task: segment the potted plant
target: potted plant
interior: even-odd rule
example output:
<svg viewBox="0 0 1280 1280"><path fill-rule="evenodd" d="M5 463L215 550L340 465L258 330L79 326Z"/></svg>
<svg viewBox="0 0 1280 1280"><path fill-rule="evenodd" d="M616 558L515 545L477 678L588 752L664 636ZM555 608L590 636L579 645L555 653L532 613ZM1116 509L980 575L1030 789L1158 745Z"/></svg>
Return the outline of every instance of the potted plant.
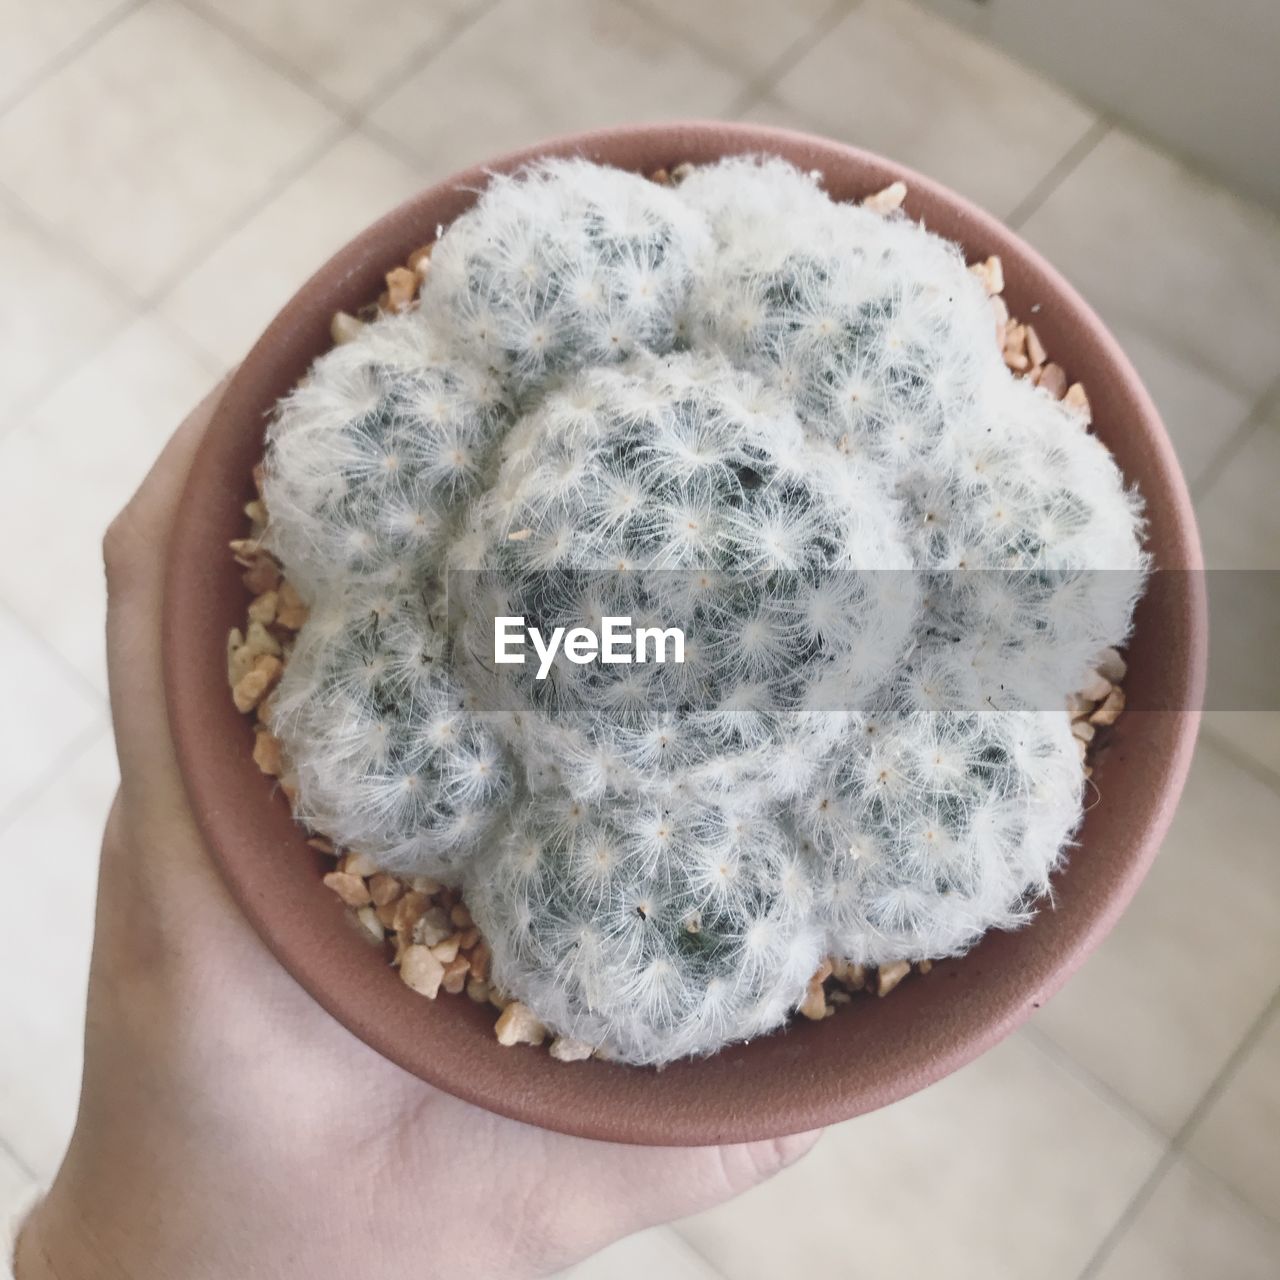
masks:
<svg viewBox="0 0 1280 1280"><path fill-rule="evenodd" d="M1122 710L1123 645L1148 567L1192 567L1197 555L1185 494L1153 412L1111 339L1032 253L956 198L841 147L770 131L694 126L571 138L437 188L368 232L295 298L231 383L196 469L174 548L168 686L176 737L197 816L249 915L301 981L359 1034L429 1079L502 1111L581 1133L648 1141L709 1141L786 1132L873 1106L953 1068L1026 1015L1105 930L1153 854L1184 772L1194 725ZM1139 611L1128 660L1166 705L1189 706L1204 654L1198 601L1153 604L1185 609L1186 649L1143 673L1144 615ZM236 584L208 560L232 490L254 472L260 485L232 542L251 592L231 626ZM259 720L252 739L210 705L211 617L192 608L194 590L216 597L235 707ZM621 619L690 646L678 662L599 661ZM1133 821L1076 835L1094 763ZM269 846L302 843L281 800L250 780L245 757L278 778L322 868ZM827 1021L856 992L889 993L915 965L932 977ZM572 1070L496 1046L544 1040ZM345 932L318 891L322 879L361 926ZM531 664L501 644L512 623L537 649ZM1146 757L1116 750L1131 721L1145 728ZM1058 900L1029 930L1001 933L1041 908L1052 876ZM802 1063L812 1088L796 1098L785 1077ZM1137 776L1155 755L1161 782L1153 794Z"/></svg>

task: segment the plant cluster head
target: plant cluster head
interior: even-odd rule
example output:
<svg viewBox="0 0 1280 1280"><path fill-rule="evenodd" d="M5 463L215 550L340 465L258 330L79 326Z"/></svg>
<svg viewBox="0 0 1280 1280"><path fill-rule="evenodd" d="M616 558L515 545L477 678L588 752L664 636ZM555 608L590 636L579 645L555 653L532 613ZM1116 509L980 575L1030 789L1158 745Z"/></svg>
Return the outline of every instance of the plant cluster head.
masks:
<svg viewBox="0 0 1280 1280"><path fill-rule="evenodd" d="M461 887L494 953L494 978L554 1029L634 1063L661 1063L764 1033L786 1021L823 954L871 965L960 954L987 930L1025 921L1080 821L1082 773L1064 706L1103 647L1124 642L1145 569L1139 502L1082 421L1004 368L983 290L954 247L909 220L831 201L816 178L776 159L734 158L696 170L676 188L578 160L548 162L493 179L472 208L441 233L417 310L376 321L317 362L271 423L265 470L270 542L311 607L273 706L273 723L298 771L300 817L392 869L437 876ZM498 664L494 619L511 616L548 633L618 618L683 636L683 662Z"/></svg>

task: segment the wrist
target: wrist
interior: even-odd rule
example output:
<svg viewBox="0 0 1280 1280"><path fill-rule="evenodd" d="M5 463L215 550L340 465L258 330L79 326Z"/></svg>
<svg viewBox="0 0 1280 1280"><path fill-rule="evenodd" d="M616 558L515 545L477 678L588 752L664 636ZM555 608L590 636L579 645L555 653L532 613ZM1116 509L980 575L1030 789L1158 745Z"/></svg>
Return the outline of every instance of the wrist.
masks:
<svg viewBox="0 0 1280 1280"><path fill-rule="evenodd" d="M304 1205L318 1198L313 1188L301 1196L293 1212L271 1212L272 1228L262 1222L245 1222L223 1212L234 1195L200 1195L200 1212L191 1212L185 1196L174 1196L162 1185L137 1186L132 1178L78 1171L74 1147L49 1193L30 1212L18 1233L14 1255L15 1280L226 1280L252 1273L299 1279L325 1273L368 1280L394 1273L408 1256L420 1259L415 1273L427 1280L464 1274L501 1275L507 1280L541 1280L583 1260L624 1232L600 1229L584 1238L578 1217L541 1209L506 1222L484 1210L483 1196L454 1197L446 1187L422 1188L427 1201L435 1200L441 1218L438 1225L381 1218L371 1206L366 1217L312 1219Z"/></svg>
<svg viewBox="0 0 1280 1280"><path fill-rule="evenodd" d="M65 1231L50 1227L46 1201L35 1206L19 1229L14 1252L14 1274L17 1280L85 1280L93 1273L86 1269L77 1244ZM96 1274L103 1275L100 1269Z"/></svg>

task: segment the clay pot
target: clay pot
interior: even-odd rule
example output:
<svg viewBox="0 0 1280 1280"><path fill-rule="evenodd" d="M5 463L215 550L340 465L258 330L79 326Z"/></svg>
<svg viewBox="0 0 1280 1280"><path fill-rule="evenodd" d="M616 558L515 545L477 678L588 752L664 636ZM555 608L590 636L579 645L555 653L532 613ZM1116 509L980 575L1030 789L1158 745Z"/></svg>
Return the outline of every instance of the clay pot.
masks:
<svg viewBox="0 0 1280 1280"><path fill-rule="evenodd" d="M966 957L904 982L888 999L867 998L820 1024L800 1019L786 1032L657 1071L591 1061L561 1065L538 1048L501 1048L493 1037L493 1010L461 997L427 1001L409 990L320 879L332 861L313 851L251 759L252 727L232 706L225 675L225 637L244 617L246 597L226 544L240 535L269 410L330 344L330 316L338 309L354 312L379 294L384 274L471 204L488 171L507 171L536 156L576 154L641 173L743 152L772 152L822 174L833 198L854 200L903 178L910 188L905 211L963 246L968 260L1002 256L1012 314L1034 321L1051 358L1087 385L1097 432L1147 500L1150 549L1160 570L1202 567L1191 501L1158 413L1116 341L1069 285L1029 247L988 215L945 188L884 159L816 137L752 126L689 123L619 128L562 139L466 171L417 195L357 237L323 267L282 310L230 381L196 458L170 546L165 617L165 684L171 724L193 811L210 849L242 910L283 965L346 1028L402 1067L460 1098L522 1121L592 1138L670 1146L736 1142L812 1129L886 1105L947 1075L998 1042L1051 996L1113 926L1158 851L1187 772L1195 738L1206 648L1206 617L1197 574L1163 575L1182 589L1150 591L1138 609L1126 688L1130 705L1094 775L1099 793L1065 871L1056 878L1055 899L1020 933L992 933Z"/></svg>

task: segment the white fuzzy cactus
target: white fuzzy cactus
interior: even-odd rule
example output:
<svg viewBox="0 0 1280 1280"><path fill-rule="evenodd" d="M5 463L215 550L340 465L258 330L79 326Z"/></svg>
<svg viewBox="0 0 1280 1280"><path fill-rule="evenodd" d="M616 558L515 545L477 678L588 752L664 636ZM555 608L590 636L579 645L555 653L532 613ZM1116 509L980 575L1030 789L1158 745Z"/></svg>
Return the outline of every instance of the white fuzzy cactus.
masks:
<svg viewBox="0 0 1280 1280"><path fill-rule="evenodd" d="M483 365L454 359L416 317L390 317L363 328L359 340L335 347L316 362L308 377L283 401L269 431L263 492L271 514L269 545L289 568L291 580L308 600L358 584L392 585L431 575L453 531L452 522L483 485L492 453L511 421L505 390Z"/></svg>
<svg viewBox="0 0 1280 1280"><path fill-rule="evenodd" d="M1082 779L1077 748L1066 716L1024 711L955 712L922 705L918 687L909 676L887 689L805 799L798 827L811 844L819 877L818 914L827 931L827 949L851 962L878 966L900 960L934 959L962 953L990 928L1010 928L1027 920L1033 903L1042 895L1079 819Z"/></svg>
<svg viewBox="0 0 1280 1280"><path fill-rule="evenodd" d="M831 202L816 179L779 161L736 158L698 170L674 189L581 161L554 161L496 179L438 241L418 310L371 324L318 362L272 423L265 471L270 545L312 607L274 701L272 723L298 773L300 817L394 869L430 873L462 888L493 950L494 978L555 1030L632 1062L657 1064L772 1030L791 1014L822 953L871 965L959 954L986 931L1026 920L1080 821L1082 773L1063 705L1101 649L1124 641L1145 570L1139 505L1106 451L1066 409L1004 368L983 290L955 248L907 219ZM616 615L685 633L684 664L554 664L547 678L494 662L491 627L498 614L566 628Z"/></svg>
<svg viewBox="0 0 1280 1280"><path fill-rule="evenodd" d="M671 191L620 171L578 160L537 165L515 177L495 176L474 207L454 222L434 253L421 304L431 323L454 337L464 352L499 369L516 393L534 392L552 375L577 368L614 362L640 350L664 352L676 345L679 314L707 240L706 224Z"/></svg>
<svg viewBox="0 0 1280 1280"><path fill-rule="evenodd" d="M718 345L736 363L769 379L792 395L802 421L814 436L839 442L854 457L897 473L929 453L977 404L988 388L1009 380L991 335L993 324L983 287L967 269L957 248L904 219L886 219L866 209L829 200L812 178L777 160L761 163L746 157L694 172L680 188L681 194L709 217L717 247L690 294L686 324L693 345Z"/></svg>
<svg viewBox="0 0 1280 1280"><path fill-rule="evenodd" d="M917 601L896 503L822 444L806 440L787 402L717 356L639 357L619 367L582 373L550 393L513 433L492 487L474 506L471 524L450 553L451 584L469 599L472 629L462 651L485 654L495 614L522 616L538 623L574 625L620 614L683 631L686 660L680 664L559 666L544 680L523 666L494 673L515 697L519 732L529 751L556 744L559 782L574 796L641 787L673 773L712 786L795 784L773 775L772 755L782 738L818 711L860 705L889 675L917 620Z"/></svg>
<svg viewBox="0 0 1280 1280"><path fill-rule="evenodd" d="M562 1034L608 1050L629 1063L663 1063L767 1032L787 1018L821 957L821 935L813 920L813 878L797 844L775 821L748 806L713 804L661 793L590 806L558 796L543 797L516 810L508 834L469 894L471 910L493 949L493 968L503 986Z"/></svg>
<svg viewBox="0 0 1280 1280"><path fill-rule="evenodd" d="M467 696L449 671L442 627L418 596L358 589L348 595L323 598L313 610L288 661L271 709L271 729L287 743L298 777L297 816L346 847L368 854L388 869L455 878L459 865L489 837L513 790L511 769L488 728L469 711Z"/></svg>

